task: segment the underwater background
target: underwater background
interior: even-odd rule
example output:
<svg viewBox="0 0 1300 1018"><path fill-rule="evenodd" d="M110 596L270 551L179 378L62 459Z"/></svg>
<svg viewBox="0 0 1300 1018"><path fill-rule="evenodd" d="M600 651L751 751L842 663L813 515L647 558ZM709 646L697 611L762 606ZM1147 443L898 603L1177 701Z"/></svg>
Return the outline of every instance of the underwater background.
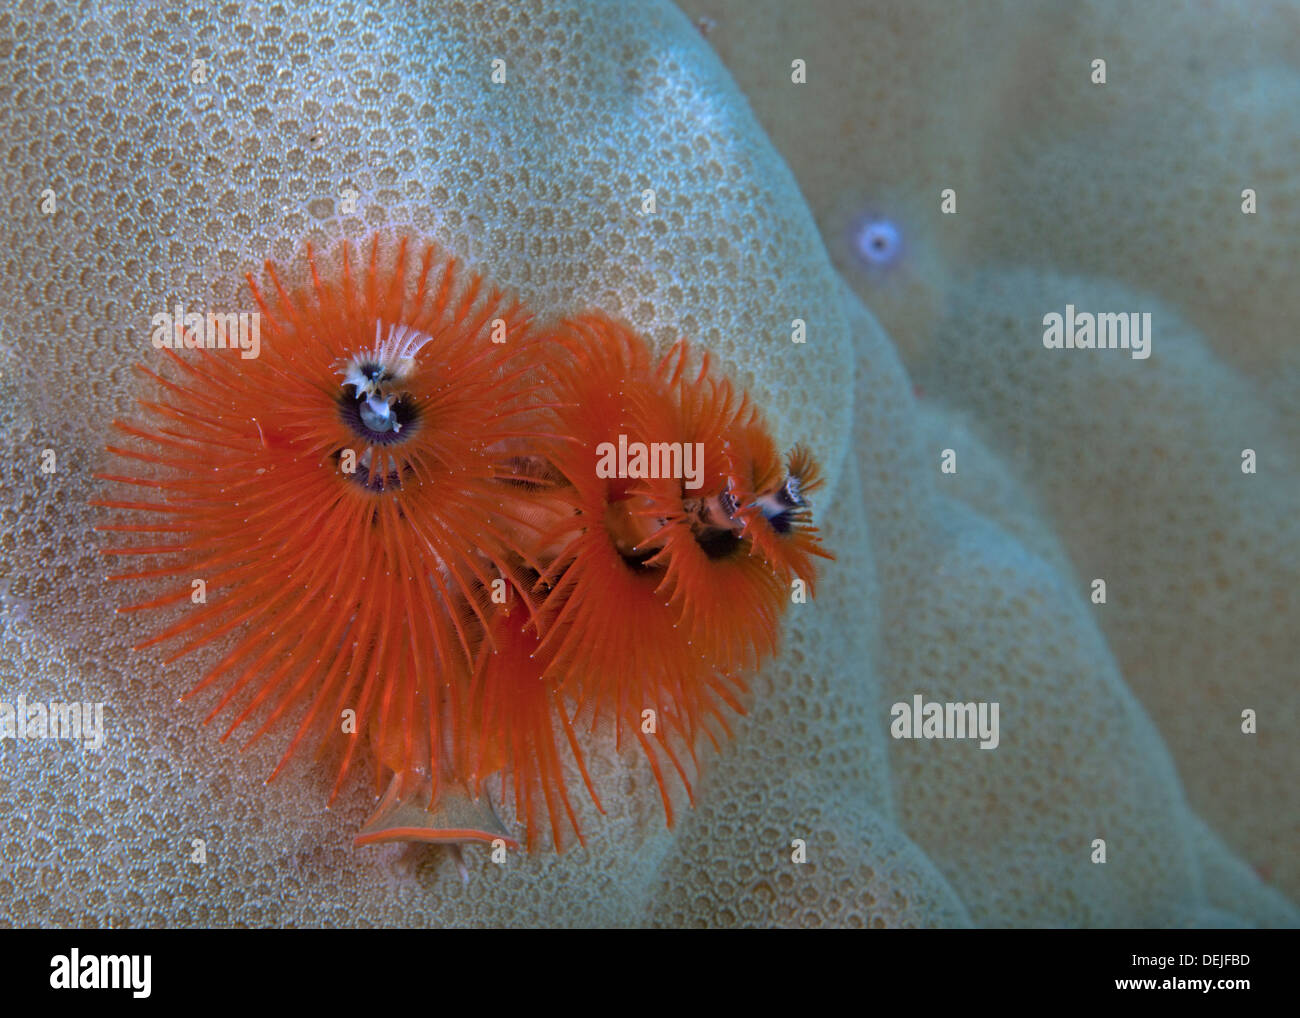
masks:
<svg viewBox="0 0 1300 1018"><path fill-rule="evenodd" d="M447 2L420 4L17 3L0 11L0 151L5 170L0 338L0 400L6 441L0 535L0 701L104 703L104 745L0 739L0 923L19 926L1296 926L1300 916L1296 583L1300 562L1297 390L1300 239L1300 5L1289 3L776 2ZM105 579L95 499L111 420L131 414L154 311L179 303L231 307L246 299L244 273L380 230L430 237L551 317L596 306L634 326L662 353L682 334L703 346L764 411L781 444L813 447L828 477L815 508L833 552L813 600L788 611L780 655L753 678L749 713L703 765L696 800L668 830L649 767L598 735L589 754L606 813L581 805L586 848L490 858L426 846L352 847L376 796L362 779L325 810L332 774L304 760L265 785L283 746L268 738L241 753L201 722L218 697L177 704L224 644L164 667L164 652L129 649L153 632ZM914 699L999 704L999 742L895 738L893 706ZM1067 310L1151 316L1147 350L1052 348L1045 318Z"/></svg>

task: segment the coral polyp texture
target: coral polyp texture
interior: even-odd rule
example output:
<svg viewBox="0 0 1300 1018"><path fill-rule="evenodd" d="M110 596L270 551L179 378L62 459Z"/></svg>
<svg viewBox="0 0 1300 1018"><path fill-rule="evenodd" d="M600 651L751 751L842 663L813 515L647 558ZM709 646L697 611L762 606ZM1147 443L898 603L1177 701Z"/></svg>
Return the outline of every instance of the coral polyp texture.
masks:
<svg viewBox="0 0 1300 1018"><path fill-rule="evenodd" d="M1297 42L1295 4L998 4L685 1L464 3L16 6L0 15L0 155L8 173L0 277L0 399L5 427L0 702L104 704L103 742L0 740L1 918L16 925L388 925L1213 926L1298 924L1295 653L1296 453L1294 316ZM1080 311L1153 313L1151 353L1044 347L1044 315ZM261 313L260 350L156 350L153 319L184 312ZM908 738L913 702L971 706L975 738ZM689 485L618 471L651 442L679 447ZM445 359L484 401L432 428ZM230 494L228 516L193 500L219 486ZM492 862L491 837L537 849ZM339 728L345 689L358 735ZM167 496L194 513L151 512ZM268 525L233 539L249 514ZM313 611L291 611L305 582ZM277 780L263 783L305 730Z"/></svg>

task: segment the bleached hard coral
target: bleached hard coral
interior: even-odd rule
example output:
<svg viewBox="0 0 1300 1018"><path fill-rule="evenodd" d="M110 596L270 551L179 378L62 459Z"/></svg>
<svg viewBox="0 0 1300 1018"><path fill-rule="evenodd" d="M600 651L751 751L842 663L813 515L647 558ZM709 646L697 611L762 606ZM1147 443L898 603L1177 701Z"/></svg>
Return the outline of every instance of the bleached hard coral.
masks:
<svg viewBox="0 0 1300 1018"><path fill-rule="evenodd" d="M1293 2L1190 4L1166 0L1139 7L1100 0L1062 8L1035 28L1035 58L1017 84L1025 100L986 144L1000 159L990 178L978 252L995 261L1022 262L1037 238L1051 238L1049 264L1062 273L1121 278L1162 299L1203 335L1211 350L1257 383L1256 393L1281 409L1289 406L1300 383L1300 353L1292 340L1300 296L1290 282L1300 249L1300 174L1296 170L1300 124L1300 13ZM1044 69L1079 60L1081 54L1108 59L1108 83L1081 89ZM1279 422L1293 445L1300 441L1300 426L1292 413ZM1124 32L1111 29L1122 18Z"/></svg>
<svg viewBox="0 0 1300 1018"><path fill-rule="evenodd" d="M1090 612L1106 636L1126 679L1170 745L1193 804L1221 835L1268 879L1287 889L1298 886L1294 846L1300 842L1300 798L1295 787L1295 729L1300 722L1292 665L1300 656L1293 592L1300 583L1299 462L1274 409L1251 379L1221 361L1183 317L1153 296L1117 283L1026 269L981 272L956 289L931 355L916 362L916 379L977 421L1042 507L1083 580L1074 589L1086 593L1094 577L1106 580L1107 601ZM1127 351L1045 350L1041 316L1072 301L1080 308L1150 309L1154 339L1149 360L1134 360ZM1257 734L1243 733L1243 710L1253 710L1259 720ZM1243 471L1243 449L1255 452L1255 473Z"/></svg>
<svg viewBox="0 0 1300 1018"><path fill-rule="evenodd" d="M345 847L374 800L358 786L333 816L324 812L323 776L305 769L264 789L277 747L260 744L238 757L197 724L203 709L173 703L222 649L160 673L157 658L126 650L146 629L111 613L121 593L104 587L85 512L108 418L126 413L137 385L129 367L148 351L153 312L247 305L240 277L267 256L297 264L302 244L382 229L424 232L552 317L598 307L650 336L661 347L687 334L764 407L782 448L804 440L825 464L828 483L818 502L831 506L848 436L850 349L827 260L792 181L699 39L671 6L534 3L366 7L138 5L57 18L32 5L4 16L8 166L20 200L7 222L5 338L25 337L20 357L11 345L4 369L13 525L6 565L32 604L30 627L10 626L4 686L36 699L106 701L111 733L100 756L68 753L56 788L35 745L6 746L2 802L20 857L4 895L12 922L77 923L495 922L626 923L638 921L656 864L672 846L644 767L620 761L626 795L605 797L606 818L584 817L590 853L580 862L537 855L482 870L467 888L442 856L391 884L369 855ZM790 343L792 318L807 319L808 343ZM47 444L58 456L48 475L34 468ZM782 695L809 695L818 671ZM859 761L857 775L883 770Z"/></svg>
<svg viewBox="0 0 1300 1018"><path fill-rule="evenodd" d="M864 456L865 501L881 591L879 631L907 636L883 640L876 660L885 704L922 692L933 701L993 700L1001 705L1001 744L989 752L965 742L894 742L889 755L899 824L942 871L979 925L1164 925L1205 904L1205 884L1193 843L1198 821L1184 803L1179 781L1157 733L1122 681L1083 594L1070 576L958 501L964 478L983 458L966 459L958 442L956 474L942 475L935 428L916 426L916 407L895 354L871 316L846 294L860 350L855 429ZM1242 901L1271 900L1255 876L1240 872L1233 893ZM1091 862L1090 847L1097 837L1108 843L1106 864ZM1272 909L1241 917L1247 923L1278 920ZM977 479L975 489L984 493L999 477Z"/></svg>
<svg viewBox="0 0 1300 1018"><path fill-rule="evenodd" d="M711 18L710 39L799 181L835 263L906 355L929 342L955 268L982 262L1047 260L1061 270L1132 278L1178 306L1219 352L1260 379L1279 405L1294 391L1300 364L1288 339L1298 297L1285 284L1296 257L1296 139L1299 135L1300 19L1291 0L1251 3L1157 0L1139 5L1103 0L1065 4L886 2L864 7L849 0L812 0L795 8L778 0L682 0L687 13ZM906 254L888 275L854 257L852 240L863 215L896 222ZM807 84L791 87L790 62L797 57L807 64ZM1107 82L1093 85L1093 59L1107 61ZM1242 216L1244 189L1254 191L1258 214ZM818 112L840 96L854 96L830 117ZM940 209L944 188L954 191L956 215Z"/></svg>
<svg viewBox="0 0 1300 1018"><path fill-rule="evenodd" d="M1149 723L1116 682L1095 627L1058 572L946 494L905 374L867 313L844 297L798 192L725 74L684 17L666 4L535 3L451 3L412 10L329 5L308 10L143 6L78 20L24 7L0 22L6 102L0 114L17 199L6 224L3 393L9 446L4 566L32 613L4 629L3 686L33 699L108 701L109 736L98 755L67 745L6 744L0 762L0 809L11 868L0 880L5 919L19 924L410 925L785 923L956 925L970 922L1293 921L1244 868L1197 829ZM804 439L820 453L835 491L818 504L838 556L814 602L792 607L784 652L757 679L752 713L705 774L699 807L666 832L647 770L598 741L589 755L597 778L619 778L603 818L584 811L585 853L512 857L503 868L470 853L467 885L445 853L396 848L356 851L349 842L374 800L358 787L330 814L321 809L330 779L306 769L264 788L279 747L260 744L239 757L198 724L202 712L172 703L203 662L168 671L125 648L145 630L116 618L89 535L90 474L99 464L103 420L126 410L151 311L240 301L239 275L268 254L292 262L304 237L357 236L375 227L424 231L554 315L597 304L665 344L682 331L710 350L767 410L783 446ZM978 661L1029 731L1006 729L999 750L890 742L889 699L930 685L974 696L961 662ZM1085 862L1095 821L1121 833L1104 873ZM1020 618L1019 583L1042 593L1033 627ZM1202 879L1212 865L1240 894L1210 895ZM991 800L1007 828L991 832L979 809ZM1144 776L1122 786L1108 752ZM1065 681L1044 687L1037 669L1061 663ZM943 761L977 762L959 785ZM808 344L790 343L793 318L806 319ZM989 633L945 625L976 614ZM1099 662L1103 677L1089 685L1078 674ZM39 471L47 447L58 467ZM40 211L47 188L58 210ZM987 505L1007 501L991 484ZM1151 873L1161 850L1169 872Z"/></svg>
<svg viewBox="0 0 1300 1018"><path fill-rule="evenodd" d="M1170 746L1193 807L1265 877L1296 895L1295 694L1287 688L1294 661L1295 474L1300 426L1290 409L1300 374L1293 334L1297 293L1285 280L1300 256L1296 221L1297 6L1290 2L1025 5L875 4L869 15L836 0L802 6L797 17L782 5L685 0L686 10L711 16L710 38L799 180L837 265L885 326L919 385L926 435L962 450L962 468L948 486L954 495L1001 524L1087 591L1101 557L1124 578L1109 607L1094 613L1129 684ZM1154 362L1142 368L1065 353L1066 361L1040 358L1043 314L1091 301L1108 311L1159 310ZM854 262L845 240L864 211L899 223L904 255L888 274ZM809 115L823 89L870 98L836 119ZM1241 733L1241 711L1257 698L1271 723L1255 737ZM1247 479L1240 471L1241 449L1258 446L1270 468ZM808 85L792 87L787 69L794 56L806 61ZM942 211L943 188L956 191L956 215ZM1092 81L1097 58L1107 60L1105 85Z"/></svg>
<svg viewBox="0 0 1300 1018"><path fill-rule="evenodd" d="M944 302L948 273L966 249L981 244L978 224L990 173L998 172L984 143L1008 103L1018 101L1012 87L1021 35L1034 20L1013 0L976 4L929 2L862 3L822 0L793 5L782 0L682 0L681 7L694 17L710 16L716 24L707 37L735 78L776 147L790 165L809 204L835 266L905 353L925 343ZM861 224L881 220L897 230L900 254L889 266L880 266L856 251ZM940 194L945 187L956 191L958 215L940 213ZM793 60L806 63L806 83L793 84Z"/></svg>

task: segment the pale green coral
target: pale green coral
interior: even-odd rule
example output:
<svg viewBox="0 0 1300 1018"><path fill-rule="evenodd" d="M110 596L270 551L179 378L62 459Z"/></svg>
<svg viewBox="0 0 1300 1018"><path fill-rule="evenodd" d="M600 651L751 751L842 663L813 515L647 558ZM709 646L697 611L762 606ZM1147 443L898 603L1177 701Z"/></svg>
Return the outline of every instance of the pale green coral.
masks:
<svg viewBox="0 0 1300 1018"><path fill-rule="evenodd" d="M836 925L1295 924L1296 910L1223 843L1257 861L1295 843L1287 747L1259 736L1258 786L1282 802L1271 815L1244 800L1232 811L1171 715L1155 708L1181 669L1198 710L1222 693L1204 662L1180 647L1180 617L1158 611L1164 557L1104 544L1133 614L1102 614L1086 600L1087 535L1100 524L1070 514L1070 497L1118 478L1130 433L1113 424L1106 446L1028 445L1061 408L1107 407L1114 369L1134 402L1167 413L1167 443L1213 440L1215 419L1247 432L1281 464L1290 454L1270 410L1249 408L1250 383L1228 375L1189 324L1179 371L1134 380L1135 364L1034 361L1021 390L1005 388L1026 315L1062 298L1147 299L1049 270L982 267L981 184L1000 172L996 147L1021 65L1002 56L1054 38L1061 22L903 3L848 17L837 3L812 20L747 3L716 11L718 52L766 58L772 96L790 97L789 58L811 60L809 106L793 128L744 66L736 72L810 197L815 217L712 50L683 14L666 3L462 3L415 6L92 7L78 15L29 4L0 20L0 131L11 189L3 273L6 603L31 602L28 620L5 617L1 688L37 699L107 700L111 738L100 756L64 746L5 745L0 762L4 918L19 924L832 924ZM705 344L768 413L783 446L802 439L818 452L833 482L816 507L836 557L811 604L792 606L782 656L755 680L754 708L702 780L699 806L666 832L648 768L599 739L591 756L608 815L583 807L588 849L492 864L472 851L468 886L439 851L350 847L374 797L360 786L324 812L329 777L299 766L288 781L262 787L281 747L271 741L239 756L199 725L203 706L172 702L219 650L160 672L158 655L126 650L149 626L110 614L120 593L102 585L88 508L107 418L128 410L151 311L173 304L240 301L242 271L375 228L428 233L551 316L598 304L665 343L682 331ZM918 224L896 282L852 280L892 334L840 282L837 231L854 208L849 174L865 172L840 124L861 109L892 134L866 152L875 199ZM1140 467L1127 492L1144 514L1188 511L1169 548L1219 528L1268 550L1256 588L1269 592L1296 562L1274 474L1257 476L1269 526L1243 531L1233 496L1188 473L1182 487L1143 487ZM889 739L889 704L911 695L1002 701L1000 748ZM1224 705L1253 694L1273 718L1295 706L1280 683L1285 633L1249 627L1228 649L1254 666ZM1069 81L1037 89L1042 150L1081 100ZM798 159L790 134L847 139L835 160ZM951 176L964 202L952 236L932 211ZM1156 669L1136 670L1130 625L1154 632ZM1195 619L1210 639L1241 623L1225 600L1219 617ZM927 391L919 404L895 347L903 349ZM1248 95L1241 116L1287 120ZM1115 130L1108 110L1085 110L1088 129ZM945 446L960 450L957 476L938 471ZM854 55L817 68L818 44ZM58 472L37 472L41 449L58 450ZM1095 837L1109 839L1106 866L1088 861ZM1175 763L1212 828L1187 807ZM1284 142L1273 140L1257 164L1277 167ZM790 343L791 319L806 319L809 342ZM194 838L207 842L207 864L189 862ZM59 196L53 217L38 208L44 188ZM793 840L806 843L808 864L791 862ZM491 83L492 60L505 60L506 83ZM999 59L962 63L973 45ZM207 61L207 82L193 82L194 59Z"/></svg>
<svg viewBox="0 0 1300 1018"><path fill-rule="evenodd" d="M830 1L793 11L782 3L687 0L687 11L712 16L712 39L802 185L837 265L883 323L918 385L923 453L960 450L960 472L945 479L944 490L1001 524L1084 596L1094 576L1110 580L1110 604L1086 610L1106 636L1122 675L1167 741L1193 806L1260 873L1295 895L1300 809L1296 791L1298 702L1294 689L1298 417L1292 411L1300 364L1293 338L1297 293L1288 276L1300 258L1298 75L1300 11L1294 3L1083 3L1066 5L887 3L864 10ZM1041 318L1071 302L1083 309L1156 312L1155 355L1137 364L1124 354L1043 353ZM890 216L903 230L904 257L886 273L856 263L846 239L855 215ZM813 114L830 92L866 98L827 117ZM808 62L808 87L790 87L787 69L795 56ZM1250 477L1239 469L1247 447L1269 465ZM1243 735L1241 711L1250 708L1262 719L1257 736ZM943 188L957 191L958 215L940 212ZM1092 60L1107 60L1107 84L1091 83ZM1255 190L1259 212L1244 215L1242 191ZM1277 913L1242 906L1246 915L1277 923ZM884 470L893 463L868 450L868 461Z"/></svg>

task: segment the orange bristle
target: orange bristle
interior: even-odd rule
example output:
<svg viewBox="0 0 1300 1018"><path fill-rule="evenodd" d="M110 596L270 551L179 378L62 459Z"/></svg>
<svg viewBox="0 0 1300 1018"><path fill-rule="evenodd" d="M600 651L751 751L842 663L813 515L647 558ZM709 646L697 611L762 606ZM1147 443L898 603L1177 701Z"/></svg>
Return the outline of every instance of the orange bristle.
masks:
<svg viewBox="0 0 1300 1018"><path fill-rule="evenodd" d="M834 556L822 545L818 529L812 524L812 511L807 496L822 486L823 480L820 469L806 448L796 445L790 452L784 467L770 437L760 423L733 432L727 451L728 485L737 499L736 519L741 525L741 533L770 572L788 586L795 577L805 582L810 595L815 594L816 558L833 560ZM771 502L783 497L784 511L779 515L780 529L762 508L761 501ZM786 495L794 485L794 505Z"/></svg>
<svg viewBox="0 0 1300 1018"><path fill-rule="evenodd" d="M526 847L531 851L540 841L541 819L539 808L543 806L557 852L564 850L567 830L571 829L580 843L586 844L564 781L562 753L557 742L557 729L561 729L592 801L603 812L571 721L564 707L558 681L546 672L550 656L540 652L536 621L537 605L527 605L526 583L516 576L502 590L490 628L491 641L484 639L464 706L460 769L474 795L479 794L484 776L501 772L504 795L513 794L517 817L526 827Z"/></svg>
<svg viewBox="0 0 1300 1018"><path fill-rule="evenodd" d="M613 726L620 748L629 734L646 755L672 826L674 773L693 803L701 739L718 745L744 707L746 676L775 653L793 579L812 585L822 549L806 495L821 483L813 457L797 446L783 465L757 409L681 341L657 366L637 333L598 314L582 315L539 337L524 312L428 246L414 259L405 240L386 247L375 238L361 267L343 243L337 270L323 269L308 246L306 285L291 288L268 262L264 284L247 278L265 323L260 357L200 349L161 352L159 369L140 367L155 394L139 401L144 423L113 422L123 441L108 448L129 467L100 477L136 493L96 503L124 514L100 529L134 537L102 554L146 560L115 578L153 583L155 591L123 612L182 606L185 613L138 645L171 644L168 663L230 638L230 648L190 692L220 691L208 720L231 711L222 741L257 718L249 744L293 717L298 721L273 778L311 734L328 746L349 710L376 764L376 791L388 789L357 844L398 840L512 842L481 790L499 775L532 850L548 825L557 851L583 836L565 776L567 751L599 810L574 719ZM687 474L608 476L597 469L599 446L629 443L702 451ZM356 738L341 743L334 798L358 756ZM197 579L206 584L206 598L190 598Z"/></svg>
<svg viewBox="0 0 1300 1018"><path fill-rule="evenodd" d="M691 358L689 346L682 340L660 364L657 376L669 382L675 413L673 440L696 444L705 454L698 490L686 490L674 481L654 483L647 513L665 522L657 538L663 549L649 563L665 569L664 589L690 631L692 640L710 658L737 670L752 670L777 649L781 617L788 602L786 589L767 561L750 553L738 532L718 529L702 540L700 514L729 496L732 437L750 430L766 434L755 408L745 395L737 396L729 381L711 375L706 355L693 376L687 371Z"/></svg>
<svg viewBox="0 0 1300 1018"><path fill-rule="evenodd" d="M146 424L114 423L133 442L110 450L135 467L104 478L152 493L152 497L98 503L127 511L130 522L102 529L168 535L169 539L105 549L105 554L158 557L160 563L118 577L172 582L129 611L187 602L195 579L206 582L206 603L189 605L183 617L140 645L181 640L172 661L232 632L244 634L190 694L215 686L224 690L213 717L239 698L245 705L226 731L226 737L260 711L265 714L254 739L297 711L302 717L276 774L309 732L338 733L342 710L353 709L359 725L401 730L401 738L382 737L389 765L425 770L436 786L461 689L447 677L464 671L490 618L467 591L484 586L527 550L514 547L500 475L501 450L535 430L538 345L530 339L528 315L429 247L413 260L405 240L388 247L374 239L364 268L357 267L345 242L338 273L324 272L308 247L309 285L292 291L268 262L267 286L248 280L263 319L260 357L247 359L230 350L163 351L163 371L143 370L158 392L140 403ZM354 761L355 739L346 739L338 783ZM492 342L503 327L508 342Z"/></svg>
<svg viewBox="0 0 1300 1018"><path fill-rule="evenodd" d="M620 741L631 730L650 759L670 823L673 815L665 762L672 766L693 798L687 757L692 765L701 734L713 741L729 733L728 713L741 713L746 685L740 673L775 651L785 598L779 579L737 539L724 555L701 545L692 526L693 504L722 492L730 463L724 454L728 434L757 420L747 401L709 373L705 362L694 376L687 372L684 346L656 369L642 340L629 329L599 315L586 315L560 326L554 339L569 355L556 370L557 430L569 441L557 443L551 455L570 486L561 495L572 507L561 523L560 553L544 575L548 624L542 647L554 656L553 671L595 721L612 720ZM599 447L622 437L630 444L699 443L704 451L699 491L686 490L682 477L600 477L596 468Z"/></svg>

